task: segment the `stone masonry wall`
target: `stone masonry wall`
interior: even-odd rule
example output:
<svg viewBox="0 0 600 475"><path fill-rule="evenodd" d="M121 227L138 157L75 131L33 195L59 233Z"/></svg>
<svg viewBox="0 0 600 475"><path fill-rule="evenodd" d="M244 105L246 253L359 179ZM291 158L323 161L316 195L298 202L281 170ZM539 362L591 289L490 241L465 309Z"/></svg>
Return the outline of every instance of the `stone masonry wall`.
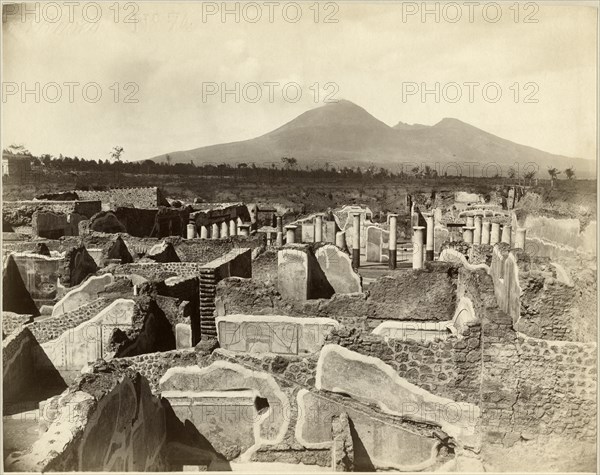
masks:
<svg viewBox="0 0 600 475"><path fill-rule="evenodd" d="M445 263L429 263L423 271L406 270L397 272L393 275L380 278L369 286L369 302L375 309L375 315L368 317L386 320L408 320L443 321L452 319L456 303L456 268Z"/></svg>
<svg viewBox="0 0 600 475"><path fill-rule="evenodd" d="M462 340L452 337L444 341L440 340L425 342L409 340L385 339L380 336L358 331L354 328L344 327L334 329L328 338L326 343L335 343L361 354L376 357L393 367L402 378L436 395L459 401L478 403L481 371L480 323L472 323L464 331Z"/></svg>
<svg viewBox="0 0 600 475"><path fill-rule="evenodd" d="M114 301L108 298L99 298L74 310L63 314L57 317L49 317L43 320L35 321L27 326L34 335L40 344L56 339L66 331L75 328L82 323L89 320L95 316L102 310Z"/></svg>
<svg viewBox="0 0 600 475"><path fill-rule="evenodd" d="M102 191L74 190L81 200L91 200L100 201L104 204L110 205L110 207L121 206L130 206L140 208L155 208L159 206L169 206L158 187L154 187L138 188L118 188Z"/></svg>

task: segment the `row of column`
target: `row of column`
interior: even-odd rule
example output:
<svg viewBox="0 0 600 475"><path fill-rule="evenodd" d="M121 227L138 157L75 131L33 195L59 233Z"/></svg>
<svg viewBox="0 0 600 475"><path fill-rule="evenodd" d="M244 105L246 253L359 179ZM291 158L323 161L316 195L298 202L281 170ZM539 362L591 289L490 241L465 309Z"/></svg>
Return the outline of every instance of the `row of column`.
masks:
<svg viewBox="0 0 600 475"><path fill-rule="evenodd" d="M501 227L499 223L490 222L489 220L483 221L481 216L468 217L466 225L463 229L463 238L465 242L472 244L488 244L492 245L502 242L507 243L511 246L512 230L512 226L508 224ZM424 260L433 260L434 252L434 220L433 215L425 215L427 226L413 226L413 269L421 269L424 265ZM526 228L517 228L515 236L515 243L511 247L524 250L526 241ZM390 220L390 247L392 234L391 236L392 225ZM390 268L395 268L395 259L393 264L390 260ZM423 248L426 241L426 249L424 255ZM390 248L390 259L392 258L391 246ZM425 229L428 231L425 240Z"/></svg>
<svg viewBox="0 0 600 475"><path fill-rule="evenodd" d="M207 225L200 225L200 239L207 239L210 237L212 239L226 238L231 236L235 236L239 235L244 236L249 236L251 225L249 224L240 224L240 226L235 219L233 219L219 223L213 223L210 227ZM187 239L193 239L198 237L197 232L197 228L195 223L190 222L187 226Z"/></svg>
<svg viewBox="0 0 600 475"><path fill-rule="evenodd" d="M509 223L501 227L500 223L487 221L483 221L481 216L468 217L466 225L463 229L463 239L466 243L478 245L484 244L494 245L500 242L512 245L512 227ZM526 228L517 228L515 235L515 240L514 247L524 249L526 237Z"/></svg>

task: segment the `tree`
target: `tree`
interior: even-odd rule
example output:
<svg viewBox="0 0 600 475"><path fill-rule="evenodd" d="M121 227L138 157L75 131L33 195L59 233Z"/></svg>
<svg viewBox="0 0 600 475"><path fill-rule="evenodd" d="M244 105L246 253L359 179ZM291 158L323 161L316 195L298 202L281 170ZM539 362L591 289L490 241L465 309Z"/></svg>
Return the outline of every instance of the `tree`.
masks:
<svg viewBox="0 0 600 475"><path fill-rule="evenodd" d="M30 156L32 154L26 148L23 144L11 144L8 148L3 151L5 152L12 155L26 155Z"/></svg>
<svg viewBox="0 0 600 475"><path fill-rule="evenodd" d="M561 173L557 168L553 167L552 168L548 168L548 174L550 175L551 183L551 187L554 187L554 183L560 173Z"/></svg>
<svg viewBox="0 0 600 475"><path fill-rule="evenodd" d="M524 177L527 182L531 183L536 174L536 171L534 170L530 170L524 174Z"/></svg>
<svg viewBox="0 0 600 475"><path fill-rule="evenodd" d="M565 175L566 175L568 180L572 180L575 175L575 171L573 167L568 167L570 168L565 169Z"/></svg>
<svg viewBox="0 0 600 475"><path fill-rule="evenodd" d="M122 154L123 154L124 150L124 148L120 146L115 146L111 151L109 154L114 161L116 162L120 162Z"/></svg>
<svg viewBox="0 0 600 475"><path fill-rule="evenodd" d="M171 166L172 162L172 158L168 153L165 157L166 161L169 166Z"/></svg>
<svg viewBox="0 0 600 475"><path fill-rule="evenodd" d="M285 170L290 170L295 168L297 164L297 160L293 157L282 157L281 160L284 165Z"/></svg>

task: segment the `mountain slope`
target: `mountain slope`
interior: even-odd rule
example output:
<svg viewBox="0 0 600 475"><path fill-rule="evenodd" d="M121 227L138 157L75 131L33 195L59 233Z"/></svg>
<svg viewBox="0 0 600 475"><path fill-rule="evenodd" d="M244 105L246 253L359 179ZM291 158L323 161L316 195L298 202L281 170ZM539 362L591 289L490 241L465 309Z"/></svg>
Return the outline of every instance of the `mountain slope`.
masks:
<svg viewBox="0 0 600 475"><path fill-rule="evenodd" d="M579 178L595 173L595 162L587 160L552 154L506 140L455 119L447 118L432 126L418 124L410 125L400 122L394 127L390 127L377 119L362 108L348 101L340 101L310 110L271 132L253 139L169 153L173 163L228 163L233 165L240 162L261 164L272 163L281 163L281 157L295 157L301 165L319 166L325 162L339 167L372 164L398 170L402 163L410 168L416 165L434 165L442 174L446 168L449 174L455 174L453 163L472 165L461 165L463 175L468 174L469 167L478 176L493 176L497 173L506 174L508 167L514 167L522 171L529 162L537 164L539 171L537 176L546 178L546 167L566 168L573 165ZM152 160L165 161L165 155L159 155Z"/></svg>

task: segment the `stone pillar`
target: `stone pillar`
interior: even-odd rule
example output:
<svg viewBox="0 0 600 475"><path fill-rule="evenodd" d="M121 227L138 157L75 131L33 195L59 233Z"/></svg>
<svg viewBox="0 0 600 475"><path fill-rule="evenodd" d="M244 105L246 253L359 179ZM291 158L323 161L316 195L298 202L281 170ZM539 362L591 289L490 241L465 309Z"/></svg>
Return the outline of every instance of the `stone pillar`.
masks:
<svg viewBox="0 0 600 475"><path fill-rule="evenodd" d="M421 226L414 226L413 229L413 269L422 269L424 260L423 257L423 247L424 239L425 227Z"/></svg>
<svg viewBox="0 0 600 475"><path fill-rule="evenodd" d="M465 226L464 228L463 226L463 238L464 242L469 244L473 244L474 232L474 227Z"/></svg>
<svg viewBox="0 0 600 475"><path fill-rule="evenodd" d="M396 269L397 263L397 214L389 214L389 243L388 252L389 256L388 263L390 269Z"/></svg>
<svg viewBox="0 0 600 475"><path fill-rule="evenodd" d="M276 227L277 231L276 238L276 245L279 247L283 246L283 238L284 234L283 229L283 221L282 216L277 215L276 218Z"/></svg>
<svg viewBox="0 0 600 475"><path fill-rule="evenodd" d="M295 233L297 226L293 225L287 225L286 227L285 225L286 233L286 244L290 244L295 243Z"/></svg>
<svg viewBox="0 0 600 475"><path fill-rule="evenodd" d="M219 237L219 227L217 223L213 223L212 225L211 234L211 238L214 239L218 239Z"/></svg>
<svg viewBox="0 0 600 475"><path fill-rule="evenodd" d="M466 226L469 227L474 227L474 217L472 216L467 216L466 221Z"/></svg>
<svg viewBox="0 0 600 475"><path fill-rule="evenodd" d="M235 236L238 234L237 231L237 223L235 219L231 219L229 223L229 235L231 236Z"/></svg>
<svg viewBox="0 0 600 475"><path fill-rule="evenodd" d="M272 233L271 231L267 231L266 234L267 245L270 246L272 245Z"/></svg>
<svg viewBox="0 0 600 475"><path fill-rule="evenodd" d="M495 222L491 223L490 244L492 246L500 242L500 236L501 238L500 229L500 224Z"/></svg>
<svg viewBox="0 0 600 475"><path fill-rule="evenodd" d="M489 245L490 243L490 222L486 220L485 219L482 223L482 229L481 244L484 245Z"/></svg>
<svg viewBox="0 0 600 475"><path fill-rule="evenodd" d="M511 243L511 238L512 226L508 224L505 224L502 229L501 242L506 243L510 245Z"/></svg>
<svg viewBox="0 0 600 475"><path fill-rule="evenodd" d="M353 213L353 226L352 230L353 234L352 241L352 264L354 268L359 268L360 264L360 213Z"/></svg>
<svg viewBox="0 0 600 475"><path fill-rule="evenodd" d="M425 259L428 261L434 261L434 237L435 233L434 224L435 226L434 219L434 215L430 214L425 216L427 228L426 233L426 252Z"/></svg>
<svg viewBox="0 0 600 475"><path fill-rule="evenodd" d="M222 238L227 238L229 235L229 227L227 222L225 221L221 223L220 236Z"/></svg>
<svg viewBox="0 0 600 475"><path fill-rule="evenodd" d="M187 226L187 239L193 239L197 237L195 224L190 222Z"/></svg>
<svg viewBox="0 0 600 475"><path fill-rule="evenodd" d="M515 243L514 247L517 248L525 250L526 238L526 228L517 228L516 230Z"/></svg>
<svg viewBox="0 0 600 475"><path fill-rule="evenodd" d="M133 286L133 295L136 296L137 296L139 292L138 287L135 283Z"/></svg>
<svg viewBox="0 0 600 475"><path fill-rule="evenodd" d="M346 248L345 237L345 233L341 231L338 231L336 234L336 240L335 242L336 246L342 249L344 249Z"/></svg>
<svg viewBox="0 0 600 475"><path fill-rule="evenodd" d="M322 216L319 215L315 217L314 224L314 242L322 242L323 238L322 237L322 231L323 221Z"/></svg>
<svg viewBox="0 0 600 475"><path fill-rule="evenodd" d="M475 216L474 220L474 224L475 230L474 228L473 244L478 245L482 244L482 217L480 216Z"/></svg>
<svg viewBox="0 0 600 475"><path fill-rule="evenodd" d="M201 225L201 229L200 238L203 239L208 239L208 227L204 225Z"/></svg>
<svg viewBox="0 0 600 475"><path fill-rule="evenodd" d="M250 229L251 225L247 224L241 224L243 225L238 225L239 235L248 237L250 234Z"/></svg>

